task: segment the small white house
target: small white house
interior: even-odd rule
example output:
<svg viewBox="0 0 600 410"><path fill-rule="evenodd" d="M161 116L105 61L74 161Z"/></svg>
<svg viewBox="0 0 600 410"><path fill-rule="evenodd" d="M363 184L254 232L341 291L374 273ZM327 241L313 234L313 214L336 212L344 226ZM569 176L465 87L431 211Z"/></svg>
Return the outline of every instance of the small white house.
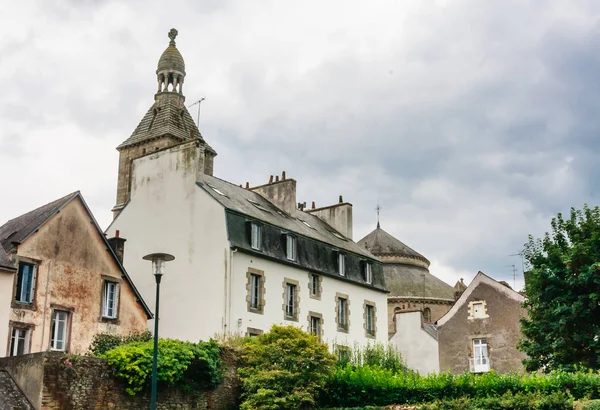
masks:
<svg viewBox="0 0 600 410"><path fill-rule="evenodd" d="M252 188L235 185L213 176L213 160L217 153L204 141L185 105L182 87L185 76L185 63L175 45L176 30L171 30L171 43L161 57L157 68L158 88L154 103L131 136L118 147L120 153L117 202L114 208L115 218L105 233L111 238L118 233L127 240L124 252L124 264L145 299L154 302L155 284L150 263L141 259L147 254L161 252L172 254L177 258L168 264L161 285L160 336L188 340L206 339L219 334L255 335L267 331L274 324L292 324L339 344L363 344L369 341L387 342L386 291L381 264L367 251L352 241L352 205L342 201L329 207L306 210L296 202L296 181L283 175L262 186Z"/></svg>
<svg viewBox="0 0 600 410"><path fill-rule="evenodd" d="M432 373L439 373L439 359L437 330L435 325L424 322L422 311L402 311L395 314L396 331L390 338L390 343L395 349L401 353L407 367L418 372L422 375L426 375Z"/></svg>

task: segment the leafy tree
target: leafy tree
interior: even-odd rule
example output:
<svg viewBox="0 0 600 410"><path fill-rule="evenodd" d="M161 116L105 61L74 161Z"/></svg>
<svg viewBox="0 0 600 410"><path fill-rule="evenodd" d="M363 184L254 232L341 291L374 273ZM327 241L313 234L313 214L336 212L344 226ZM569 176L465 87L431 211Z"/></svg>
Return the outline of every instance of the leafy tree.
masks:
<svg viewBox="0 0 600 410"><path fill-rule="evenodd" d="M531 268L525 275L527 300L525 304L529 311L529 317L521 320L525 340L521 340L520 347L529 357L523 362L528 371L542 370L546 372L555 369L571 370L580 366L593 369L600 369L600 352L598 339L600 327L600 212L599 207L589 208L586 204L582 210L571 209L570 218L566 219L559 213L551 222L552 232L546 234L543 239L535 239L530 235L525 250L525 256Z"/></svg>
<svg viewBox="0 0 600 410"><path fill-rule="evenodd" d="M269 332L248 341L242 359L242 364L238 371L242 384L243 392L241 409L250 410L306 409L315 407L315 397L322 389L335 368L336 357L329 352L327 346L319 342L315 336L308 334L293 326L280 326L274 325Z"/></svg>

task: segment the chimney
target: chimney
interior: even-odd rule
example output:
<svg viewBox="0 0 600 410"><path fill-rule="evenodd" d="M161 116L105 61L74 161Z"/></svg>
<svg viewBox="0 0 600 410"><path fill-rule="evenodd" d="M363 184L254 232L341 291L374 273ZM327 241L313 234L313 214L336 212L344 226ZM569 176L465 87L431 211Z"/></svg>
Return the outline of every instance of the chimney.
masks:
<svg viewBox="0 0 600 410"><path fill-rule="evenodd" d="M269 183L268 181L269 184L273 183L273 175L271 175L269 179Z"/></svg>
<svg viewBox="0 0 600 410"><path fill-rule="evenodd" d="M314 211L315 207L315 201L312 201L312 208Z"/></svg>
<svg viewBox="0 0 600 410"><path fill-rule="evenodd" d="M314 208L314 201L312 209L305 211L318 217L335 229L346 238L352 240L353 236L353 221L352 204L343 201L342 197L340 194L338 203L333 205L319 208Z"/></svg>
<svg viewBox="0 0 600 410"><path fill-rule="evenodd" d="M124 252L124 246L126 239L120 237L120 233L119 230L116 230L115 235L115 237L108 239L109 244L113 251L117 257L121 264L123 264Z"/></svg>
<svg viewBox="0 0 600 410"><path fill-rule="evenodd" d="M268 184L252 188L251 190L259 194L279 208L289 214L293 214L296 209L296 181L293 179L280 179L278 174L274 183L271 179Z"/></svg>
<svg viewBox="0 0 600 410"><path fill-rule="evenodd" d="M282 178L280 179L285 180L286 178L286 172L285 169L282 173Z"/></svg>
<svg viewBox="0 0 600 410"><path fill-rule="evenodd" d="M246 182L245 187L247 189L249 189L249 182Z"/></svg>

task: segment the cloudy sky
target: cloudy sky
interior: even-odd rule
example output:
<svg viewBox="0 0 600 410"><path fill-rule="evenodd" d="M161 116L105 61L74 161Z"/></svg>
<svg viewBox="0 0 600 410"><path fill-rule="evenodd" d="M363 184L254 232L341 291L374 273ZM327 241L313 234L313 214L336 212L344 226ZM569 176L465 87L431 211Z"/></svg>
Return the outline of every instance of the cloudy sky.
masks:
<svg viewBox="0 0 600 410"><path fill-rule="evenodd" d="M0 2L0 174L2 178L0 221L5 221L75 190L81 190L103 228L108 225L115 199L118 154L115 147L129 136L154 100L156 62L168 43L167 33L172 26L179 30L177 44L186 61L187 78L184 89L188 105L204 96L199 127L205 139L218 151L214 174L232 182L259 185L283 170L298 181L298 200L323 206L336 202L339 194L354 204L355 241L376 227L375 205L382 204L381 227L432 260L432 272L452 284L462 276L469 282L478 270L512 283L511 263L521 268L520 258L507 256L520 251L529 234L543 235L553 214L598 201L600 106L600 3L594 0L566 1L519 0L283 1L204 0L200 1L68 1Z"/></svg>

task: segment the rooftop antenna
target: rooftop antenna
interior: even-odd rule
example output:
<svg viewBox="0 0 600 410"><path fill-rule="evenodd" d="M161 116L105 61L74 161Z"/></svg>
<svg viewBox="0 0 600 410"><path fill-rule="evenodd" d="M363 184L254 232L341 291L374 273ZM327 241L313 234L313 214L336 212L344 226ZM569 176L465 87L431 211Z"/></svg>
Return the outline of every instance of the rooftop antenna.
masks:
<svg viewBox="0 0 600 410"><path fill-rule="evenodd" d="M377 227L379 230L380 226L380 213L381 207L379 203L379 201L375 209L377 213Z"/></svg>
<svg viewBox="0 0 600 410"><path fill-rule="evenodd" d="M519 256L521 257L522 265L522 270L523 276L525 272L524 263L524 251L522 251L520 252L515 254L507 255L510 256Z"/></svg>
<svg viewBox="0 0 600 410"><path fill-rule="evenodd" d="M188 106L189 109L195 105L198 105L197 124L197 127L199 127L199 123L200 111L201 102L205 100L205 97L202 97L201 99Z"/></svg>
<svg viewBox="0 0 600 410"><path fill-rule="evenodd" d="M517 291L516 290L516 280L517 272L518 270L514 264L510 265L507 265L507 267L512 267L513 277L513 290Z"/></svg>

